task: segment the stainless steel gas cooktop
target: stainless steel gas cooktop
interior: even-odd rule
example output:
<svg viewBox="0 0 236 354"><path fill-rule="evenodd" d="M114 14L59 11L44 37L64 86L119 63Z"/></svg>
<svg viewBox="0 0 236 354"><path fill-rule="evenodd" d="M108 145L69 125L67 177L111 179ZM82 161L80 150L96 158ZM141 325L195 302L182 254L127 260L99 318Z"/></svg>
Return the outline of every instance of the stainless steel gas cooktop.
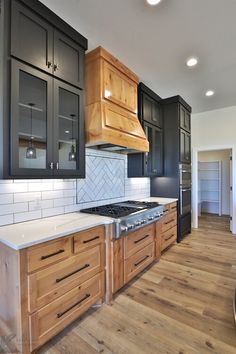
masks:
<svg viewBox="0 0 236 354"><path fill-rule="evenodd" d="M98 215L114 218L115 228L115 237L118 238L122 235L137 229L155 221L162 217L163 213L163 206L156 202L152 202L138 201L129 200L123 202L111 204L104 205L80 210L81 212Z"/></svg>

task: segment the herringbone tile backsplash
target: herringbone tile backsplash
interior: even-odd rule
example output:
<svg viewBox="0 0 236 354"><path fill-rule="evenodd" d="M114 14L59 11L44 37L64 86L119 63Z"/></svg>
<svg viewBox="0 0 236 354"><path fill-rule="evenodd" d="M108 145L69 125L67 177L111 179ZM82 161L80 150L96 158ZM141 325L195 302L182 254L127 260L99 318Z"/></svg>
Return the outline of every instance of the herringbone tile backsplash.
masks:
<svg viewBox="0 0 236 354"><path fill-rule="evenodd" d="M142 198L150 196L150 180L147 178L127 178L127 156L119 154L106 152L90 149L86 149L86 179L82 179L78 180L74 179L47 180L43 179L33 180L0 180L0 226L20 222L52 216L77 211L83 208L121 201L133 198Z"/></svg>

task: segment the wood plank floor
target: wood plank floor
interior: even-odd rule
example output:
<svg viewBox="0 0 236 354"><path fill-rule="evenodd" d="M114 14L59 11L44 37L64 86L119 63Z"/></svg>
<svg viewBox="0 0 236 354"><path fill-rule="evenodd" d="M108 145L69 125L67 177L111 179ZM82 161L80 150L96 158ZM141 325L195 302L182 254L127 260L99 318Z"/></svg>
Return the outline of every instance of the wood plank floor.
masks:
<svg viewBox="0 0 236 354"><path fill-rule="evenodd" d="M223 228L222 218L205 216L200 221L201 227L186 238L181 244L175 245L164 254L159 262L154 265L128 286L120 292L111 305L104 305L100 308L91 310L79 320L75 322L38 351L39 354L92 354L96 353L115 354L203 354L208 353L227 354L236 353L236 328L233 317L232 301L236 282L236 239L227 230L227 225Z"/></svg>

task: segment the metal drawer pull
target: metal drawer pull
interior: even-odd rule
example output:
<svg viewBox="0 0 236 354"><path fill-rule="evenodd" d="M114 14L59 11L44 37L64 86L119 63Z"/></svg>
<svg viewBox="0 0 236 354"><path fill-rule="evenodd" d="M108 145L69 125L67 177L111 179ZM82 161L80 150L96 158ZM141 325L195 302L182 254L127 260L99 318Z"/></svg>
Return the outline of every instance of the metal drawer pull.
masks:
<svg viewBox="0 0 236 354"><path fill-rule="evenodd" d="M91 265L89 264L85 264L84 266L68 274L63 277L56 279L56 283L58 283L71 276L89 267Z"/></svg>
<svg viewBox="0 0 236 354"><path fill-rule="evenodd" d="M173 237L174 236L176 235L172 234L171 235L171 236L165 239L167 241Z"/></svg>
<svg viewBox="0 0 236 354"><path fill-rule="evenodd" d="M51 254L45 256L41 256L41 260L44 260L48 258L52 257L61 253L65 252L65 250L64 249L60 249L60 250Z"/></svg>
<svg viewBox="0 0 236 354"><path fill-rule="evenodd" d="M148 235L150 234L146 234L146 235L138 240L135 240L134 243L136 244L140 242L150 236Z"/></svg>
<svg viewBox="0 0 236 354"><path fill-rule="evenodd" d="M75 307L81 303L85 300L90 297L90 294L86 294L83 298L73 305L69 307L69 308L62 312L57 314L57 318L60 318L61 317Z"/></svg>
<svg viewBox="0 0 236 354"><path fill-rule="evenodd" d="M83 243L86 243L91 242L95 240L101 238L98 236L96 236L92 238L87 240L84 240Z"/></svg>
<svg viewBox="0 0 236 354"><path fill-rule="evenodd" d="M143 258L143 259L133 265L137 266L143 262L148 258L151 256L148 255Z"/></svg>
<svg viewBox="0 0 236 354"><path fill-rule="evenodd" d="M165 222L166 225L174 221L174 219L172 219L167 222Z"/></svg>

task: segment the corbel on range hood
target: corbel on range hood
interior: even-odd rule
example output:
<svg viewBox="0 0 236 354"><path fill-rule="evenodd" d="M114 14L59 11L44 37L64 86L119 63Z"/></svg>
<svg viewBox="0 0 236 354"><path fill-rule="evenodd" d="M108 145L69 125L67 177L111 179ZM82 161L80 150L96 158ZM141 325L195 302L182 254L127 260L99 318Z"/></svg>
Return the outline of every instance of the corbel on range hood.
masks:
<svg viewBox="0 0 236 354"><path fill-rule="evenodd" d="M95 147L106 150L124 152L128 153L135 152L149 152L149 144L145 134L137 116L137 89L139 79L134 73L102 47L98 47L86 55L85 64L85 118L86 146Z"/></svg>

